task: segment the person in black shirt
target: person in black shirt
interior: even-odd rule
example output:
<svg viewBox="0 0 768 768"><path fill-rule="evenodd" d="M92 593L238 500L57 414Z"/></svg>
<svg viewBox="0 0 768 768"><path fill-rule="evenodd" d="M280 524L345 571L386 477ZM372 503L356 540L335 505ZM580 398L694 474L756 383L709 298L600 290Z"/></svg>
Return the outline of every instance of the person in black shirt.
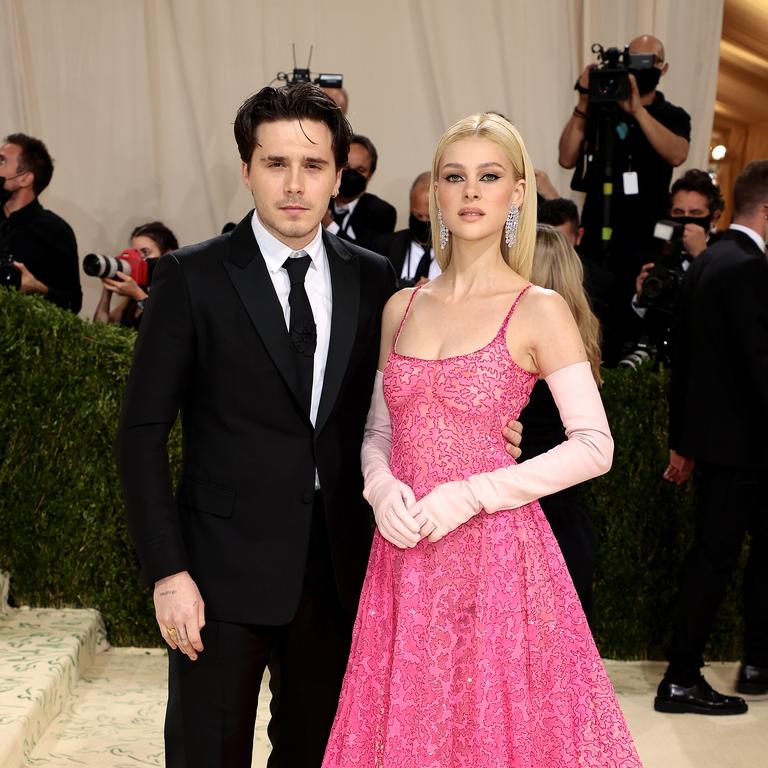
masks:
<svg viewBox="0 0 768 768"><path fill-rule="evenodd" d="M690 117L685 110L668 102L656 88L660 77L668 71L663 43L655 37L644 35L633 40L629 46L630 53L653 54L654 67L630 71L631 97L618 103L614 129L614 192L611 203L611 236L607 266L629 284L637 273L652 237L655 223L665 217L673 167L681 165L687 159L690 136ZM582 72L576 85L580 99L559 140L559 162L563 168L576 168L572 188L587 192L581 219L585 230L581 251L587 259L605 261L601 248L603 221L603 174L601 165L604 146L597 146L598 119L588 97L589 72L594 65L589 65Z"/></svg>
<svg viewBox="0 0 768 768"><path fill-rule="evenodd" d="M0 246L14 257L14 264L21 273L20 293L41 293L48 301L77 313L82 306L82 292L80 282L76 239L73 230L62 218L41 206L37 198L50 182L53 172L53 162L43 142L20 132L6 137L0 149L0 242Z"/></svg>

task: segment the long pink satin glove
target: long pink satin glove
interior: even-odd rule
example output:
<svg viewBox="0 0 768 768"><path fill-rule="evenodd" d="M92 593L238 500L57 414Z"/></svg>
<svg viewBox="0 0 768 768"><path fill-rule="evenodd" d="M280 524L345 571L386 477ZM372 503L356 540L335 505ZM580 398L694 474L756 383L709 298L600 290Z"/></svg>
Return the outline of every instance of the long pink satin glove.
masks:
<svg viewBox="0 0 768 768"><path fill-rule="evenodd" d="M390 468L392 438L390 417L383 393L383 374L377 370L361 451L361 462L364 481L363 495L372 506L377 526L382 536L400 549L414 546L422 539L418 526L408 508L415 504L415 497L411 488L394 477Z"/></svg>
<svg viewBox="0 0 768 768"><path fill-rule="evenodd" d="M472 476L466 480L450 482L439 485L417 503L412 512L431 542L437 541L484 509L488 513L520 507L532 501L605 473L610 469L613 453L613 442L604 409L588 361L573 364L552 373L546 379L564 426L567 439L550 451L519 464Z"/></svg>

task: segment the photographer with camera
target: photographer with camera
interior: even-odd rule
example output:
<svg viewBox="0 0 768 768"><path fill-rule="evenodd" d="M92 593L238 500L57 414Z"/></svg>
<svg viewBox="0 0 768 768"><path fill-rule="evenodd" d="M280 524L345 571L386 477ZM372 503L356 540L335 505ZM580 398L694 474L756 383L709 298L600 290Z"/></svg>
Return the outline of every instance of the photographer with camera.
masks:
<svg viewBox="0 0 768 768"><path fill-rule="evenodd" d="M53 163L43 141L17 132L6 137L0 147L0 284L14 287L22 293L35 293L43 295L50 302L77 313L82 306L82 294L79 275L76 239L71 227L58 215L42 207L37 198L50 182L53 172Z"/></svg>
<svg viewBox="0 0 768 768"><path fill-rule="evenodd" d="M129 274L126 269L131 267L131 260L127 258L112 259L91 254L85 257L84 266L85 272L101 278L103 286L102 293L92 320L104 323L119 324L125 327L138 328L149 293L149 286L156 259L179 248L178 242L173 232L161 222L153 221L136 227L131 233L130 247L120 255L133 256L133 262L138 269ZM110 307L114 293L122 298L114 307ZM139 262L144 262L144 270Z"/></svg>
<svg viewBox="0 0 768 768"><path fill-rule="evenodd" d="M587 192L581 219L585 230L581 251L586 258L602 262L628 285L642 262L638 260L652 238L655 223L664 216L666 195L673 168L685 162L689 151L690 117L685 110L668 102L657 88L659 80L669 69L662 42L650 34L633 39L624 52L595 46L603 61L602 65L589 64L582 72L575 86L580 97L571 117L563 129L559 144L559 161L562 168L576 168L572 182L572 189Z"/></svg>
<svg viewBox="0 0 768 768"><path fill-rule="evenodd" d="M429 213L429 197L431 174L428 170L418 175L411 186L410 195L410 211L408 228L380 238L378 247L373 249L386 256L391 262L398 277L398 288L411 287L422 284L440 274L441 270L435 259L434 251L431 246L431 231Z"/></svg>
<svg viewBox="0 0 768 768"><path fill-rule="evenodd" d="M734 189L734 224L713 244L697 257L685 275L674 332L674 353L669 400L669 463L663 477L674 484L685 484L696 467L698 499L692 548L685 562L671 642L666 653L669 663L654 704L658 711L710 714L738 714L748 711L743 699L716 693L701 674L704 650L731 574L740 557L746 532L750 532L749 557L744 574L744 647L736 689L742 693L760 695L768 693L768 495L768 445L764 437L768 420L768 264L765 248L768 235L768 159L751 162L737 178ZM717 429L712 428L712 414L717 414Z"/></svg>

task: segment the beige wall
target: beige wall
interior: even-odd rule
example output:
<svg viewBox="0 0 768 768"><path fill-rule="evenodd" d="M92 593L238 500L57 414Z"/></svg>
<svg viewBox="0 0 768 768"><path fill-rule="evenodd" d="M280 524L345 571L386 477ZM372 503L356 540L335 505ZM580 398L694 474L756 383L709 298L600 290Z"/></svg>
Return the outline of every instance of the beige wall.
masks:
<svg viewBox="0 0 768 768"><path fill-rule="evenodd" d="M240 101L292 65L291 42L295 42L300 66L314 43L313 71L342 72L351 97L350 118L356 131L369 135L380 150L380 166L369 189L397 205L400 227L407 221L407 190L415 174L429 167L435 141L451 122L473 111L492 109L503 112L519 126L536 165L547 171L566 196L570 174L557 167L557 138L576 100L571 87L583 65L592 59L589 44L622 45L638 33L655 33L665 41L671 68L660 89L693 115L694 137L687 167L704 165L711 127L723 0L415 0L209 0L0 0L0 69L5 83L0 110L0 133L22 130L44 139L56 161L56 173L41 202L65 217L75 228L81 253L119 251L133 225L156 217L165 221L185 244L216 235L226 221L239 219L251 206L241 182L231 123ZM84 277L84 316L92 312L98 292L98 281Z"/></svg>

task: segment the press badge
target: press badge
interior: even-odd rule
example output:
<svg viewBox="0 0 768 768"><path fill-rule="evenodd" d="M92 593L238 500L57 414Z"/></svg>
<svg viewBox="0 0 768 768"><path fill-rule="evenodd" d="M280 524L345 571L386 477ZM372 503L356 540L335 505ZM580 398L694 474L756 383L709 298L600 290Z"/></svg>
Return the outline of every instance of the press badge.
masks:
<svg viewBox="0 0 768 768"><path fill-rule="evenodd" d="M623 172L623 190L625 195L635 195L639 193L638 178L636 171Z"/></svg>

